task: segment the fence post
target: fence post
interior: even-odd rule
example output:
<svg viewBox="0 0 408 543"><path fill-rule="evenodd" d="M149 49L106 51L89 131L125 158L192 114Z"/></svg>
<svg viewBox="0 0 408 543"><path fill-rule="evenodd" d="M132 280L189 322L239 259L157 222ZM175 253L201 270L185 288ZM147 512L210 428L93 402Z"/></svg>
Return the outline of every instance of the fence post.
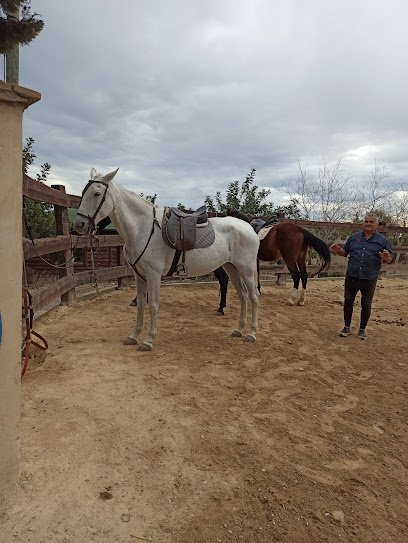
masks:
<svg viewBox="0 0 408 543"><path fill-rule="evenodd" d="M69 219L68 214L68 209L65 207L54 205L54 209L56 224L56 235L70 235ZM58 253L58 262L61 263L66 262L66 267L60 268L59 273L60 278L67 276L73 276L74 272L73 251L71 248ZM61 303L65 305L70 305L76 300L75 291L75 286L72 289L61 295ZM65 194L65 186L61 185L52 185L53 188Z"/></svg>

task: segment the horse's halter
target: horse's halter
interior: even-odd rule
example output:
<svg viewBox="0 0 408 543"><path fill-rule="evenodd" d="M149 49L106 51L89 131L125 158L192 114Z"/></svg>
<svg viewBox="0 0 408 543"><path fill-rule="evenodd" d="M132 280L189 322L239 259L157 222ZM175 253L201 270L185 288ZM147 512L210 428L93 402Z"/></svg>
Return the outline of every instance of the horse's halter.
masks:
<svg viewBox="0 0 408 543"><path fill-rule="evenodd" d="M92 232L96 231L95 219L101 208L106 198L108 187L109 189L109 183L105 182L101 180L95 180L89 180L82 193L80 202L79 207L81 206L83 197L90 186L94 183L99 183L105 186L105 191L99 204L97 208L92 217L79 212L77 212L77 216L81 216L85 218L91 222L92 226Z"/></svg>

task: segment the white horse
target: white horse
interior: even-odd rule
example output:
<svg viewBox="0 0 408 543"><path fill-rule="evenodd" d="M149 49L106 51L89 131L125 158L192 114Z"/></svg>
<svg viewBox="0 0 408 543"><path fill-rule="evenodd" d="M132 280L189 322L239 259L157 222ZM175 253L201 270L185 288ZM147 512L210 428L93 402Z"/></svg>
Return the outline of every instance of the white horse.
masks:
<svg viewBox="0 0 408 543"><path fill-rule="evenodd" d="M154 339L157 333L157 317L161 277L167 274L172 264L176 252L162 239L161 222L165 209L155 205L112 181L118 170L102 175L92 168L89 180L83 191L74 229L80 234L86 234L95 230L95 225L108 215L124 242L125 256L135 272L138 300L136 325L124 343L130 345L139 344L139 336L142 331L147 291L149 295L150 327L149 335L139 347L143 352L152 350ZM234 217L216 217L209 220L213 226L216 240L209 247L201 249L192 249L186 252L185 259L186 271L189 277L208 274L222 265L225 269L237 291L241 306L238 326L231 335L241 337L246 323L247 301L248 292L252 307L252 319L250 331L244 339L251 342L255 341L258 324L258 291L256 285L256 265L259 242L258 237L250 225Z"/></svg>

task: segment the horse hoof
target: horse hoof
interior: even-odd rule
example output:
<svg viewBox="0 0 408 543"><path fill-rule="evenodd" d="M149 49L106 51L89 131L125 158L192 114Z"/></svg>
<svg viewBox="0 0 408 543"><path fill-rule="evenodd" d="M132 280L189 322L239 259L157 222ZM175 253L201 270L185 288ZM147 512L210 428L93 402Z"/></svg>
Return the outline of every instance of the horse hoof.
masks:
<svg viewBox="0 0 408 543"><path fill-rule="evenodd" d="M289 304L287 305L293 306L297 303L293 300L292 299L288 299L287 303Z"/></svg>
<svg viewBox="0 0 408 543"><path fill-rule="evenodd" d="M296 304L299 306L304 306L305 304L305 302L304 301L300 301Z"/></svg>
<svg viewBox="0 0 408 543"><path fill-rule="evenodd" d="M221 309L217 309L216 312L218 315L224 315L224 311Z"/></svg>
<svg viewBox="0 0 408 543"><path fill-rule="evenodd" d="M245 343L246 342L254 343L256 339L255 337L251 335L247 335L244 339Z"/></svg>
<svg viewBox="0 0 408 543"><path fill-rule="evenodd" d="M151 351L153 347L151 347L153 346L146 343L144 343L139 346L138 351L145 351L143 352Z"/></svg>
<svg viewBox="0 0 408 543"><path fill-rule="evenodd" d="M232 336L235 337L242 337L242 332L238 331L239 330L235 330L232 332Z"/></svg>
<svg viewBox="0 0 408 543"><path fill-rule="evenodd" d="M123 345L136 345L138 343L137 340L134 339L130 337L126 338L123 342Z"/></svg>
<svg viewBox="0 0 408 543"><path fill-rule="evenodd" d="M132 301L129 305L129 306L133 307L137 307L137 303L136 303Z"/></svg>

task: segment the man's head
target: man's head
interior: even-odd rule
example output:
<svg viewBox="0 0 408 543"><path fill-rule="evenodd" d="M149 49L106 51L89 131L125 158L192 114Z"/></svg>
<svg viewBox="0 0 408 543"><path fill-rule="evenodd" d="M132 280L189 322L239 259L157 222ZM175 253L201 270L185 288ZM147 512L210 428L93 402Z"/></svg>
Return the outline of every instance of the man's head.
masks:
<svg viewBox="0 0 408 543"><path fill-rule="evenodd" d="M371 213L367 213L364 218L363 221L363 230L366 235L370 235L374 233L376 230L378 226L378 218L375 214Z"/></svg>

